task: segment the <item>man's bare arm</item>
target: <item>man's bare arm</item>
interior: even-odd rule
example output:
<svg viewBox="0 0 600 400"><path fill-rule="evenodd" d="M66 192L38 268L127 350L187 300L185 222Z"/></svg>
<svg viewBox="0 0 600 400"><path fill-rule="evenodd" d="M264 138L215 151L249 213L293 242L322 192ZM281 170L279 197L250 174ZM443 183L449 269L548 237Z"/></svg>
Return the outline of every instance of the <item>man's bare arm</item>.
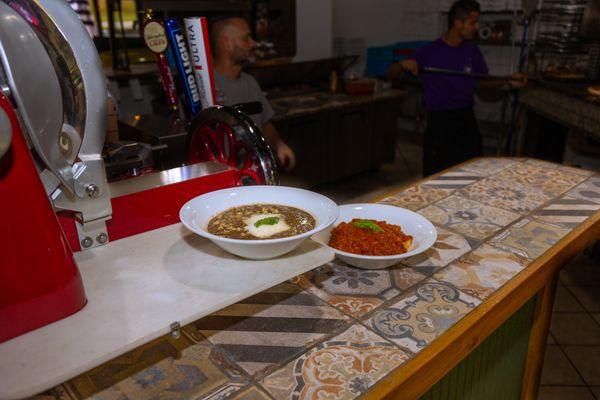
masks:
<svg viewBox="0 0 600 400"><path fill-rule="evenodd" d="M417 76L419 69L417 61L413 59L407 59L402 61L394 63L388 70L387 75L389 79L396 79L403 75L405 70L406 71L410 72L413 76Z"/></svg>
<svg viewBox="0 0 600 400"><path fill-rule="evenodd" d="M268 122L262 126L262 132L264 136L267 140L269 144L273 149L279 162L284 168L286 170L290 170L294 167L296 162L295 155L293 151L281 138L275 127L271 122Z"/></svg>

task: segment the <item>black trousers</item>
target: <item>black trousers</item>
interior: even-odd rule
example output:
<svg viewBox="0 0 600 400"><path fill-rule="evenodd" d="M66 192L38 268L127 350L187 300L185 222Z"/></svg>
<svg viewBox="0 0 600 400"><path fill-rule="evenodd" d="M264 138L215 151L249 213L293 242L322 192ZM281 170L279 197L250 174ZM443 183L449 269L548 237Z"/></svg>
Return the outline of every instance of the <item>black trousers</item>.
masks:
<svg viewBox="0 0 600 400"><path fill-rule="evenodd" d="M423 177L425 177L472 158L483 154L481 138L472 108L445 111L427 111L427 126L423 140Z"/></svg>

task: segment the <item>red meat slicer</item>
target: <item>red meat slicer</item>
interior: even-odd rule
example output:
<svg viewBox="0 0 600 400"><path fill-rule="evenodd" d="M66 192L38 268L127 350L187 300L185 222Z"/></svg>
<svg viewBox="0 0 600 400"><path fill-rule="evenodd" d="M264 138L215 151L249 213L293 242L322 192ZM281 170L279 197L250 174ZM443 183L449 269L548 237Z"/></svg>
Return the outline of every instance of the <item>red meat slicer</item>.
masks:
<svg viewBox="0 0 600 400"><path fill-rule="evenodd" d="M94 44L77 16L66 1L50 0L0 0L0 196L3 213L0 225L0 343L72 314L84 307L86 300L82 281L72 251L82 251L115 240L178 222L178 211L187 200L208 191L251 183L277 184L277 177L273 154L252 120L237 109L218 106L203 110L190 124L188 150L190 163L185 166L108 184L101 155L107 122L107 93L105 80Z"/></svg>

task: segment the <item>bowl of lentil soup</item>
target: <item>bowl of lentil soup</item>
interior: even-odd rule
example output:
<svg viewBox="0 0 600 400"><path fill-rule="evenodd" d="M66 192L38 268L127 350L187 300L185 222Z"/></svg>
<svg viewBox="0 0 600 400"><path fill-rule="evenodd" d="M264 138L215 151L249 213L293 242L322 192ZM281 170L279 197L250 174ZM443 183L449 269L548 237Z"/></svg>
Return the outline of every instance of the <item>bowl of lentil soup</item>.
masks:
<svg viewBox="0 0 600 400"><path fill-rule="evenodd" d="M437 238L437 231L431 222L421 215L406 209L389 205L364 203L339 206L339 216L332 226L313 235L312 239L322 245L331 248L339 259L353 266L366 269L382 269L399 263L402 259L416 255L425 251L434 244Z"/></svg>
<svg viewBox="0 0 600 400"><path fill-rule="evenodd" d="M206 193L187 202L180 210L180 220L191 231L208 239L227 252L247 259L268 259L277 257L292 251L312 235L330 226L338 217L338 206L330 199L318 193L293 187L257 185L229 188Z"/></svg>

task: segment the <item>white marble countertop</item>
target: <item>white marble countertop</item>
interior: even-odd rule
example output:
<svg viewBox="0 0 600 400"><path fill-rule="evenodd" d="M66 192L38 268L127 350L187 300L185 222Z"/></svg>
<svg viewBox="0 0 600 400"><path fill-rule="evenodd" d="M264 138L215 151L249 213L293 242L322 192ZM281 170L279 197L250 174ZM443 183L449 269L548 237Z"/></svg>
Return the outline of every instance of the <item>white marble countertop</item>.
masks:
<svg viewBox="0 0 600 400"><path fill-rule="evenodd" d="M332 260L335 254L307 239L297 250L276 259L263 261L246 260L228 254L208 241L190 232L180 224L176 224L110 243L105 246L75 254L82 275L88 303L82 310L69 317L0 344L0 399L20 398L38 393L75 376L170 331L170 326L174 321L184 325Z"/></svg>

